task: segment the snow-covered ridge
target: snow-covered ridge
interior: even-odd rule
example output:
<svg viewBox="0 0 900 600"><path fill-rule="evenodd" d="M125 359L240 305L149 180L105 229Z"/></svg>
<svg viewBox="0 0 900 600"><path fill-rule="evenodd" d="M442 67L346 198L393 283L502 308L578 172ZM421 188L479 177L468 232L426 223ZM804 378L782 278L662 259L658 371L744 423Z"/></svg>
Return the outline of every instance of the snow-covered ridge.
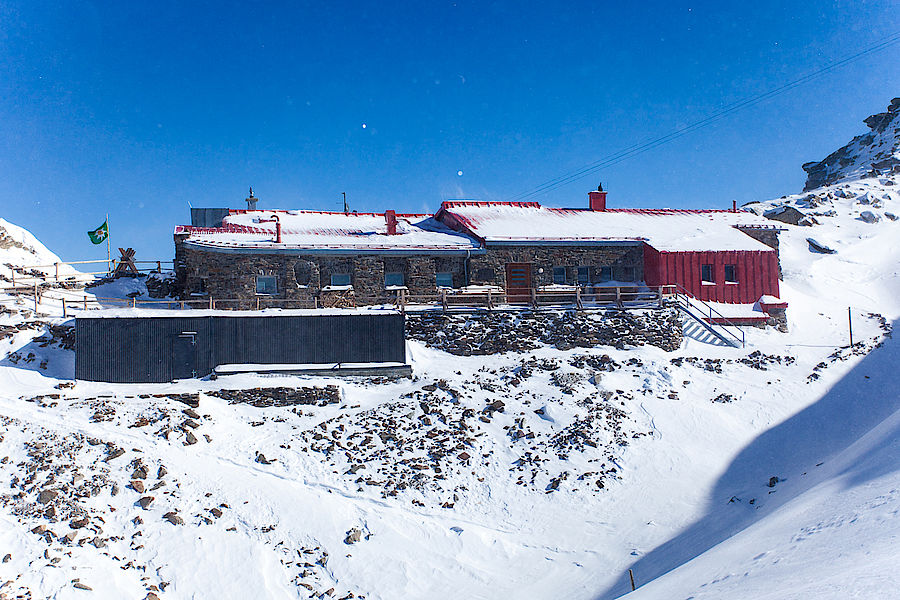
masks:
<svg viewBox="0 0 900 600"><path fill-rule="evenodd" d="M863 121L872 131L856 137L849 143L831 154L821 161L803 164L803 169L809 174L804 191L810 190L845 180L856 179L866 176L876 176L894 171L900 166L900 98L893 98L886 112L869 116Z"/></svg>

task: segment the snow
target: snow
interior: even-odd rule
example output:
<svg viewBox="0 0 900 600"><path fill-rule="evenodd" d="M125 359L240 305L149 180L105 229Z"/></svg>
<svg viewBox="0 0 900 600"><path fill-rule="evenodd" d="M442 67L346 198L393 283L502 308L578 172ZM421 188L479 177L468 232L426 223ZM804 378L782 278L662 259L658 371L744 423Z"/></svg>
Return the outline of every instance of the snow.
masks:
<svg viewBox="0 0 900 600"><path fill-rule="evenodd" d="M155 587L160 598L240 597L493 598L497 597L612 599L630 592L628 568L640 587L628 598L883 598L900 588L896 559L900 504L900 384L895 375L900 341L885 335L900 319L900 223L886 218L871 224L858 219L861 209L883 214L900 210L899 177L848 179L827 188L761 203L757 208L791 205L820 223L811 227L787 226L781 237L782 301L786 301L789 333L748 327L746 349L713 345L689 330L681 348L671 353L655 347L540 348L524 353L456 357L415 341L408 343L414 378L393 380L245 373L166 384L71 383L71 352L36 340L48 327L65 324L58 305L42 305L43 318L15 298L1 297L0 362L0 551L0 584L8 596L77 598L76 578L98 597L143 597ZM226 400L223 391L338 387L334 403L262 407ZM36 498L42 488L59 489L58 517L47 518ZM594 443L560 453L552 443L577 430ZM71 500L91 521L74 530L61 499ZM131 488L136 460L148 467L144 493ZM835 254L811 253L806 240L812 230ZM15 248L1 248L0 263L33 259ZM440 453L441 473L414 469ZM195 417L177 397L198 393ZM577 366L587 359L617 365L609 370ZM125 309L102 314L129 316L149 312ZM171 510L185 522L176 526L163 519ZM354 528L361 532L357 543L343 541ZM848 306L855 345L848 348ZM143 510L137 500L148 495L155 499ZM55 538L31 532L46 525ZM505 410L484 413L497 399Z"/></svg>
<svg viewBox="0 0 900 600"><path fill-rule="evenodd" d="M659 251L770 251L770 248L735 229L734 225L773 227L773 223L747 211L619 210L598 211L548 208L534 203L460 203L445 203L444 211L457 218L472 232L489 243L542 241L547 242L590 242L645 241Z"/></svg>
<svg viewBox="0 0 900 600"><path fill-rule="evenodd" d="M333 213L306 211L239 211L231 214L223 220L223 228L217 229L196 228L187 230L190 234L186 243L207 248L234 248L331 250L340 249L369 250L396 250L469 251L478 249L478 243L469 237L453 231L428 215L397 215L397 234L388 236L385 215L366 213ZM282 228L282 244L275 243L276 225L271 219L273 215L279 218Z"/></svg>

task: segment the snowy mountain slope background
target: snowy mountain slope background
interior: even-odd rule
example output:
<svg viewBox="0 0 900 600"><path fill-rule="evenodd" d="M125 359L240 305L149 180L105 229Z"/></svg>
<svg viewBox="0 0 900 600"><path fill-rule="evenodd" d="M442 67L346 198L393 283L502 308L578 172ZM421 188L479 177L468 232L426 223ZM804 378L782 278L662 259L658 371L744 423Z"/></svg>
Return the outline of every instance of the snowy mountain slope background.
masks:
<svg viewBox="0 0 900 600"><path fill-rule="evenodd" d="M787 227L782 236L783 298L789 302L789 334L750 328L747 349L722 348L687 337L679 349L533 344L523 351L459 357L438 349L437 339L408 342L415 378L396 381L243 375L168 384L130 385L71 382L71 351L65 349L64 322L53 303L34 310L10 297L0 301L0 503L0 598L85 596L157 598L351 598L612 598L627 593L629 567L641 587L633 597L797 597L885 597L900 584L900 573L883 567L894 558L900 479L896 474L898 389L891 376L900 355L889 331L900 316L900 224L887 214L900 214L897 174L839 174L830 186L748 207L761 212L790 205L819 224ZM525 332L498 329L485 334L527 340ZM847 307L851 307L855 345L848 348ZM809 237L835 251L831 254L810 251ZM877 579L857 577L863 564L877 573ZM0 247L0 265L13 259Z"/></svg>

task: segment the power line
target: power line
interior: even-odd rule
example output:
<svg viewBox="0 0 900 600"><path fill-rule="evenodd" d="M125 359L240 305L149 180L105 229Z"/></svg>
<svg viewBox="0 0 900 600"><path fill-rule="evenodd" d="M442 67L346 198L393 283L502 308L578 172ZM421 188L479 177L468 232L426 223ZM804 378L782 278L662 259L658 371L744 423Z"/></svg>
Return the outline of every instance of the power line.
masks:
<svg viewBox="0 0 900 600"><path fill-rule="evenodd" d="M771 90L730 104L697 121L664 135L645 142L640 142L622 150L599 159L574 171L549 180L536 187L511 197L507 201L523 201L538 195L549 192L632 157L643 153L716 122L737 111L754 105L777 96L841 67L900 42L900 30L886 37L858 52L833 62L818 70L798 78Z"/></svg>

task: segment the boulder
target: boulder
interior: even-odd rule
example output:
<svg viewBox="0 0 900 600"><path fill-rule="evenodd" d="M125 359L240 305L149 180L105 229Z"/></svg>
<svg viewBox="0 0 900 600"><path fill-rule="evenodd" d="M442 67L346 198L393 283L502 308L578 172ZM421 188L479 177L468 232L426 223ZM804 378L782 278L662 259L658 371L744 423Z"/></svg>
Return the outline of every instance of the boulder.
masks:
<svg viewBox="0 0 900 600"><path fill-rule="evenodd" d="M860 213L859 219L867 223L871 224L880 221L881 217L875 213L871 211L864 211Z"/></svg>
<svg viewBox="0 0 900 600"><path fill-rule="evenodd" d="M814 253L833 254L837 251L821 243L810 237L807 240L809 246L809 250Z"/></svg>

